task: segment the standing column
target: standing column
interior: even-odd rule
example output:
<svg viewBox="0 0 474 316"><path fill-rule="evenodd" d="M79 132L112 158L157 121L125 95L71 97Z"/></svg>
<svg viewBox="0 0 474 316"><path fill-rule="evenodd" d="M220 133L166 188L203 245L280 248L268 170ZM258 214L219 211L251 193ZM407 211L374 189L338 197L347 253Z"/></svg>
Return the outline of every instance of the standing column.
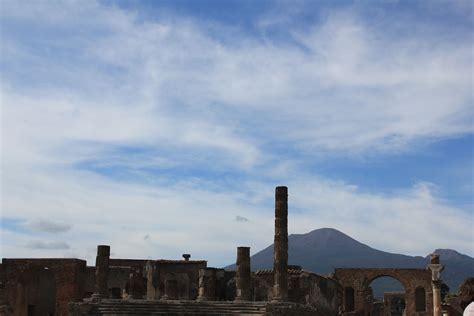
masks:
<svg viewBox="0 0 474 316"><path fill-rule="evenodd" d="M288 188L285 186L277 186L275 192L275 225L274 248L274 294L273 301L286 301L288 296L288 277L287 273L288 259L288 212Z"/></svg>
<svg viewBox="0 0 474 316"><path fill-rule="evenodd" d="M98 245L97 249L96 264L95 270L96 284L95 291L91 298L97 299L104 298L108 297L108 280L109 266L110 250L110 246L106 245Z"/></svg>
<svg viewBox="0 0 474 316"><path fill-rule="evenodd" d="M433 301L433 316L441 316L441 284L441 280L440 275L444 268L440 263L439 254L430 254L430 263L428 266L432 273L432 279Z"/></svg>
<svg viewBox="0 0 474 316"><path fill-rule="evenodd" d="M216 268L203 268L199 270L199 292L197 300L206 301L210 301L215 300L216 284Z"/></svg>
<svg viewBox="0 0 474 316"><path fill-rule="evenodd" d="M250 247L237 247L236 274L236 294L235 301L246 301L250 300L250 290L251 278L250 255Z"/></svg>
<svg viewBox="0 0 474 316"><path fill-rule="evenodd" d="M143 298L145 281L143 275L143 273L141 269L133 268L132 267L129 275L128 288L128 298L131 299L141 299Z"/></svg>

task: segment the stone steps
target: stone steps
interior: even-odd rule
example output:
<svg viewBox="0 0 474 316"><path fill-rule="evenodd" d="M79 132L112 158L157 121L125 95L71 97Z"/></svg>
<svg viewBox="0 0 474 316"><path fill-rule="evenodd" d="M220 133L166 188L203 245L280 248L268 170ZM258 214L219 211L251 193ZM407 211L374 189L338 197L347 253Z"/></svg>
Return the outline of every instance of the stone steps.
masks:
<svg viewBox="0 0 474 316"><path fill-rule="evenodd" d="M248 316L255 315L265 315L266 309L266 302L233 302L181 301L154 301L136 300L132 301L120 300L104 300L95 305L90 315L103 315L112 316L116 315L125 316L132 316L141 315L145 316L158 315L174 315L172 316L191 315L197 316L204 315L244 315Z"/></svg>

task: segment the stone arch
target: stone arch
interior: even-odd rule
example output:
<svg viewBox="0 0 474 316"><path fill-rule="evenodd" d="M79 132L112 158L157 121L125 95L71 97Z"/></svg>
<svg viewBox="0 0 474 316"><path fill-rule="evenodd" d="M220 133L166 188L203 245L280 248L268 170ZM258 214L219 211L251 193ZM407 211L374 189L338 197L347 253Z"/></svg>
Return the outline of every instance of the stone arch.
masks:
<svg viewBox="0 0 474 316"><path fill-rule="evenodd" d="M399 276L395 275L392 275L388 273L382 273L378 274L373 274L368 277L363 279L362 285L364 288L367 287L373 282L378 279L386 277L391 278L397 281L404 287L404 288L406 292L407 285L401 280L400 280Z"/></svg>
<svg viewBox="0 0 474 316"><path fill-rule="evenodd" d="M364 280L363 287L367 290L366 294L365 309L370 312L365 315L371 315L374 311L374 303L376 300L376 294L374 290L374 282L380 281L384 279L387 280L391 280L397 282L401 289L397 289L396 291L388 290L383 292L382 296L378 296L379 301L382 306L383 304L383 308L385 315L397 315L401 316L404 315L404 311L406 308L406 285L402 283L399 279L389 275L379 274L381 275L376 275L368 279Z"/></svg>
<svg viewBox="0 0 474 316"><path fill-rule="evenodd" d="M369 307L370 302L367 302L367 290L371 282L376 279L382 277L390 277L399 281L405 289L406 313L407 316L419 316L433 313L431 279L431 273L424 269L393 269L389 268L385 269L375 268L343 268L335 270L335 277L343 287L353 287L355 294L355 298L353 315L368 315L371 311ZM425 292L425 311L416 311L416 298L415 296L417 288L422 288ZM347 305L343 296L343 306Z"/></svg>

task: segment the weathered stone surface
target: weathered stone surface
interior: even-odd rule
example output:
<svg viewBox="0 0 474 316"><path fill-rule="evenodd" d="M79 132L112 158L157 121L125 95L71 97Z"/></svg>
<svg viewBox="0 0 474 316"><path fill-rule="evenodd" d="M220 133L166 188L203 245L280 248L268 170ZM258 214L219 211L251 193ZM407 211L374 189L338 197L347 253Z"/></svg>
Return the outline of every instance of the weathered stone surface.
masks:
<svg viewBox="0 0 474 316"><path fill-rule="evenodd" d="M343 306L343 311L348 315L366 315L371 312L372 304L367 302L366 298L367 294L367 290L371 282L377 278L384 276L392 277L400 282L405 289L406 315L413 316L418 316L433 315L433 295L431 283L431 272L425 269L382 269L346 268L338 269L335 269L335 277L344 289ZM416 311L415 296L415 290L420 287L424 289L426 297L426 307L425 311ZM354 309L350 310L346 307L350 306L348 294L352 291L353 295Z"/></svg>
<svg viewBox="0 0 474 316"><path fill-rule="evenodd" d="M130 299L143 299L146 295L146 280L143 276L143 271L140 270L142 269L136 268L132 268L129 276L129 280L127 290L129 300Z"/></svg>
<svg viewBox="0 0 474 316"><path fill-rule="evenodd" d="M208 315L251 315L288 316L327 316L324 313L312 307L299 304L286 302L282 303L254 302L230 302L208 301L143 301L137 300L129 301L108 299L99 302L77 303L70 305L70 316L103 315L111 316L120 315L165 315L172 316L193 315L197 316Z"/></svg>
<svg viewBox="0 0 474 316"><path fill-rule="evenodd" d="M11 309L15 315L28 315L28 306L38 315L47 315L52 314L62 316L68 315L68 303L82 299L83 295L83 282L85 278L86 261L75 259L2 259L2 269L5 274L5 284L6 298Z"/></svg>
<svg viewBox="0 0 474 316"><path fill-rule="evenodd" d="M275 225L274 248L274 292L273 301L286 301L288 297L288 278L287 274L288 258L288 188L284 186L278 186L275 191Z"/></svg>
<svg viewBox="0 0 474 316"><path fill-rule="evenodd" d="M430 254L430 263L427 268L431 271L432 288L433 296L433 316L441 316L442 313L441 308L441 273L444 269L444 266L441 265L440 262L439 254Z"/></svg>
<svg viewBox="0 0 474 316"><path fill-rule="evenodd" d="M152 300L161 299L165 294L165 284L166 280L176 280L177 284L176 283L177 288L176 299L185 300L193 300L197 298L198 294L199 274L199 270L207 267L207 262L203 260L190 261L182 260L150 260L146 265L147 291L146 298Z"/></svg>
<svg viewBox="0 0 474 316"><path fill-rule="evenodd" d="M328 316L333 315L337 315L342 301L342 288L336 280L310 272L297 269L288 269L289 286L288 291L288 301L311 306ZM273 296L272 288L273 274L273 270L258 270L252 276L252 281L254 289L254 295L253 300L258 301L271 301Z"/></svg>
<svg viewBox="0 0 474 316"><path fill-rule="evenodd" d="M98 245L97 248L97 252L95 269L96 285L94 293L92 298L104 298L108 297L108 282L109 266L110 250L110 246L106 245Z"/></svg>
<svg viewBox="0 0 474 316"><path fill-rule="evenodd" d="M216 268L204 268L199 270L199 294L197 300L205 301L208 300L210 301L215 300L216 290Z"/></svg>
<svg viewBox="0 0 474 316"><path fill-rule="evenodd" d="M250 247L237 247L236 274L236 296L235 300L240 301L246 301L250 300L251 288L251 276L250 253Z"/></svg>

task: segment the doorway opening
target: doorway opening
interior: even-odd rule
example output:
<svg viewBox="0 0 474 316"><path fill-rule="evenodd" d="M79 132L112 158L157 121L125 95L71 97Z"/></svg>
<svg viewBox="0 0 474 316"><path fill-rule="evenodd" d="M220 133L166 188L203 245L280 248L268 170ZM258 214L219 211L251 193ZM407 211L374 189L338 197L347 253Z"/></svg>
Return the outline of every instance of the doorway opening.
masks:
<svg viewBox="0 0 474 316"><path fill-rule="evenodd" d="M369 284L366 295L366 308L368 316L404 316L406 303L405 294L405 289L401 283L395 278L387 276L382 276L375 279Z"/></svg>

